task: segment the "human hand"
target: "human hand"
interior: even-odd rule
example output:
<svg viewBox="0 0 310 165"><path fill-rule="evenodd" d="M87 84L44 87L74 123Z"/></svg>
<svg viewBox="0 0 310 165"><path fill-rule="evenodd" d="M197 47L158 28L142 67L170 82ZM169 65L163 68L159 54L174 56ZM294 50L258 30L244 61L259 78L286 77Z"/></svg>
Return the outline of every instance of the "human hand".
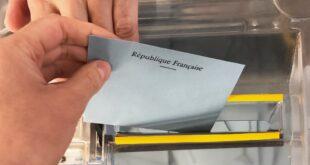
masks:
<svg viewBox="0 0 310 165"><path fill-rule="evenodd" d="M115 38L115 36L106 30L92 24L54 15L33 22L10 36L0 40L0 141L0 160L1 164L29 164L33 165L52 164L56 164L64 153L70 142L74 133L76 125L84 110L88 101L99 89L107 79L110 73L110 68L109 64L103 61L96 61L86 64L86 48L88 40L88 35L93 34L108 38ZM58 77L66 77L70 78L66 82L55 84L48 84L49 81Z"/></svg>
<svg viewBox="0 0 310 165"><path fill-rule="evenodd" d="M119 38L137 41L139 40L138 27L138 0L9 0L9 2L5 21L7 26L11 31L15 31L27 24L29 22L48 15L51 13L61 14L60 15L78 19L84 21L88 21L93 23L104 28L117 35Z"/></svg>

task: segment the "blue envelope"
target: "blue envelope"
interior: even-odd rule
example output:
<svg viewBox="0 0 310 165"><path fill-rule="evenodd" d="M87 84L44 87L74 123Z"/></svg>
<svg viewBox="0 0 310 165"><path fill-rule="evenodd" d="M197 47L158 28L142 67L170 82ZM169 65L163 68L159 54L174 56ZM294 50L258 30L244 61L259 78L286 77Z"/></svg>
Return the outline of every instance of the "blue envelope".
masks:
<svg viewBox="0 0 310 165"><path fill-rule="evenodd" d="M100 59L108 61L112 67L112 73L109 79L99 92L92 98L88 105L84 114L84 120L87 122L107 124L112 125L129 126L168 130L181 130L197 126L201 127L205 130L210 130L225 104L228 97L236 84L245 65L205 57L193 54L166 49L139 43L128 41L101 38L94 36L89 36L88 60L95 60Z"/></svg>

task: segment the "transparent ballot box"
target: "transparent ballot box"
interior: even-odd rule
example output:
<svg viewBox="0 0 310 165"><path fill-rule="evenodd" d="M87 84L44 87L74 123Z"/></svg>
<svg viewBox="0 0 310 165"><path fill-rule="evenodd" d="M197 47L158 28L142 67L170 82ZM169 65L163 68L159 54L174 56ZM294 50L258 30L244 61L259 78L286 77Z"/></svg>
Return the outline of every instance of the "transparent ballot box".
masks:
<svg viewBox="0 0 310 165"><path fill-rule="evenodd" d="M177 123L162 123L130 127L126 127L86 123L81 120L76 128L76 132L69 147L58 164L65 165L206 165L262 165L310 165L309 143L310 139L309 133L310 85L309 81L310 77L309 67L310 63L310 17L309 2L305 0L164 0L139 0L139 20L140 42L161 47L197 54L208 57L244 64L246 66L232 94L228 99L227 103L217 119L211 131L206 129L211 116L205 116ZM1 8L3 14L5 8Z"/></svg>

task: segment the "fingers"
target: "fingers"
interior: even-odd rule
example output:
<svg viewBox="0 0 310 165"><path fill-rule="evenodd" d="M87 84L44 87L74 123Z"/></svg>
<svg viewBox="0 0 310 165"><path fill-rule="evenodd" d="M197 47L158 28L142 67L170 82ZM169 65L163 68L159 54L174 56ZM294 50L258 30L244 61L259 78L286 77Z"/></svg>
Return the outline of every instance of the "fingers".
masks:
<svg viewBox="0 0 310 165"><path fill-rule="evenodd" d="M114 0L114 30L116 35L121 38L130 40L137 41L139 40L138 27L138 0Z"/></svg>
<svg viewBox="0 0 310 165"><path fill-rule="evenodd" d="M80 67L86 63L86 59L87 53L85 48L83 47L74 46L68 45L62 45L53 50L48 53L44 59L44 61L41 70L46 81L48 82L56 78L66 78L71 77L74 72Z"/></svg>
<svg viewBox="0 0 310 165"><path fill-rule="evenodd" d="M22 27L27 24L30 20L30 15L27 3L27 0L9 0L8 6L5 18L5 24L9 29L10 31L14 32Z"/></svg>
<svg viewBox="0 0 310 165"><path fill-rule="evenodd" d="M88 43L88 35L96 35L107 38L116 38L113 34L102 28L89 23L63 17L55 15L51 15L44 19L41 19L30 24L13 35L10 36L14 44L19 43L17 45L24 53L28 55L36 62L41 66L43 62L43 58L46 53L54 49L62 44L70 44L72 45L86 47Z"/></svg>
<svg viewBox="0 0 310 165"><path fill-rule="evenodd" d="M57 13L57 11L55 7L51 5L48 1L44 0L28 0L28 5L30 12L31 16L31 20L33 21L46 16L52 13Z"/></svg>
<svg viewBox="0 0 310 165"><path fill-rule="evenodd" d="M113 0L89 0L87 1L88 5L88 10L90 21L91 22L106 29L111 32L114 33L113 22Z"/></svg>
<svg viewBox="0 0 310 165"><path fill-rule="evenodd" d="M87 51L85 47L76 46L70 45L60 45L60 46L51 51L46 54L43 60L42 66L48 65L58 60L70 60L85 63L87 62Z"/></svg>
<svg viewBox="0 0 310 165"><path fill-rule="evenodd" d="M72 78L68 79L65 83L61 84L60 84L59 88L65 93L69 93L73 100L77 101L85 101L86 104L92 96L96 93L97 93L104 83L108 78L110 74L111 70L110 66L107 62L103 61L94 61L90 63L85 65L74 74Z"/></svg>
<svg viewBox="0 0 310 165"><path fill-rule="evenodd" d="M115 34L120 38L130 40L137 41L139 40L138 25L138 0L69 0L49 0L51 1L43 0L10 0L8 11L6 15L6 23L10 30L15 31L23 26L29 22L31 16L31 20L33 21L46 16L52 13L58 13L62 15L67 17L74 18L84 21L88 21L88 12L89 14L89 18L91 22L100 26Z"/></svg>
<svg viewBox="0 0 310 165"><path fill-rule="evenodd" d="M84 0L53 0L52 3L57 7L59 11L62 16L66 16L68 17L77 19L83 21L88 21L87 6L86 1Z"/></svg>
<svg viewBox="0 0 310 165"><path fill-rule="evenodd" d="M88 0L88 9L90 20L91 22L109 30L110 32L114 32L119 38L130 40L137 41L139 40L138 27L138 0Z"/></svg>
<svg viewBox="0 0 310 165"><path fill-rule="evenodd" d="M41 71L46 82L50 82L50 81L55 79L56 78L69 78L81 67L85 64L80 62L67 60L60 60L62 61L57 61L48 65L44 66L41 70Z"/></svg>

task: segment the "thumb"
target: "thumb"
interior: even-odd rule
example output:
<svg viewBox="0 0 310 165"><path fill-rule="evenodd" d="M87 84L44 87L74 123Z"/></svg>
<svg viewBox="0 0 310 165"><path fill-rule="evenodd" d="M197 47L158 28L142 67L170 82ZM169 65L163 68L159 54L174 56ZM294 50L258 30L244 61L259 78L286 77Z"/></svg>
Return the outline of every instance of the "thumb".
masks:
<svg viewBox="0 0 310 165"><path fill-rule="evenodd" d="M97 93L109 76L111 71L111 67L110 66L107 62L97 60L99 61L94 61L85 65L81 68L74 74L72 78L68 79L69 80L62 84L65 87L61 89L63 90L67 93L71 95L70 97L75 100L85 101L88 102L92 96L96 93Z"/></svg>
<svg viewBox="0 0 310 165"><path fill-rule="evenodd" d="M5 24L9 29L10 30L14 32L15 31L19 29L25 25L30 21L30 12L28 7L27 0L9 0L9 1L6 14L5 17Z"/></svg>

